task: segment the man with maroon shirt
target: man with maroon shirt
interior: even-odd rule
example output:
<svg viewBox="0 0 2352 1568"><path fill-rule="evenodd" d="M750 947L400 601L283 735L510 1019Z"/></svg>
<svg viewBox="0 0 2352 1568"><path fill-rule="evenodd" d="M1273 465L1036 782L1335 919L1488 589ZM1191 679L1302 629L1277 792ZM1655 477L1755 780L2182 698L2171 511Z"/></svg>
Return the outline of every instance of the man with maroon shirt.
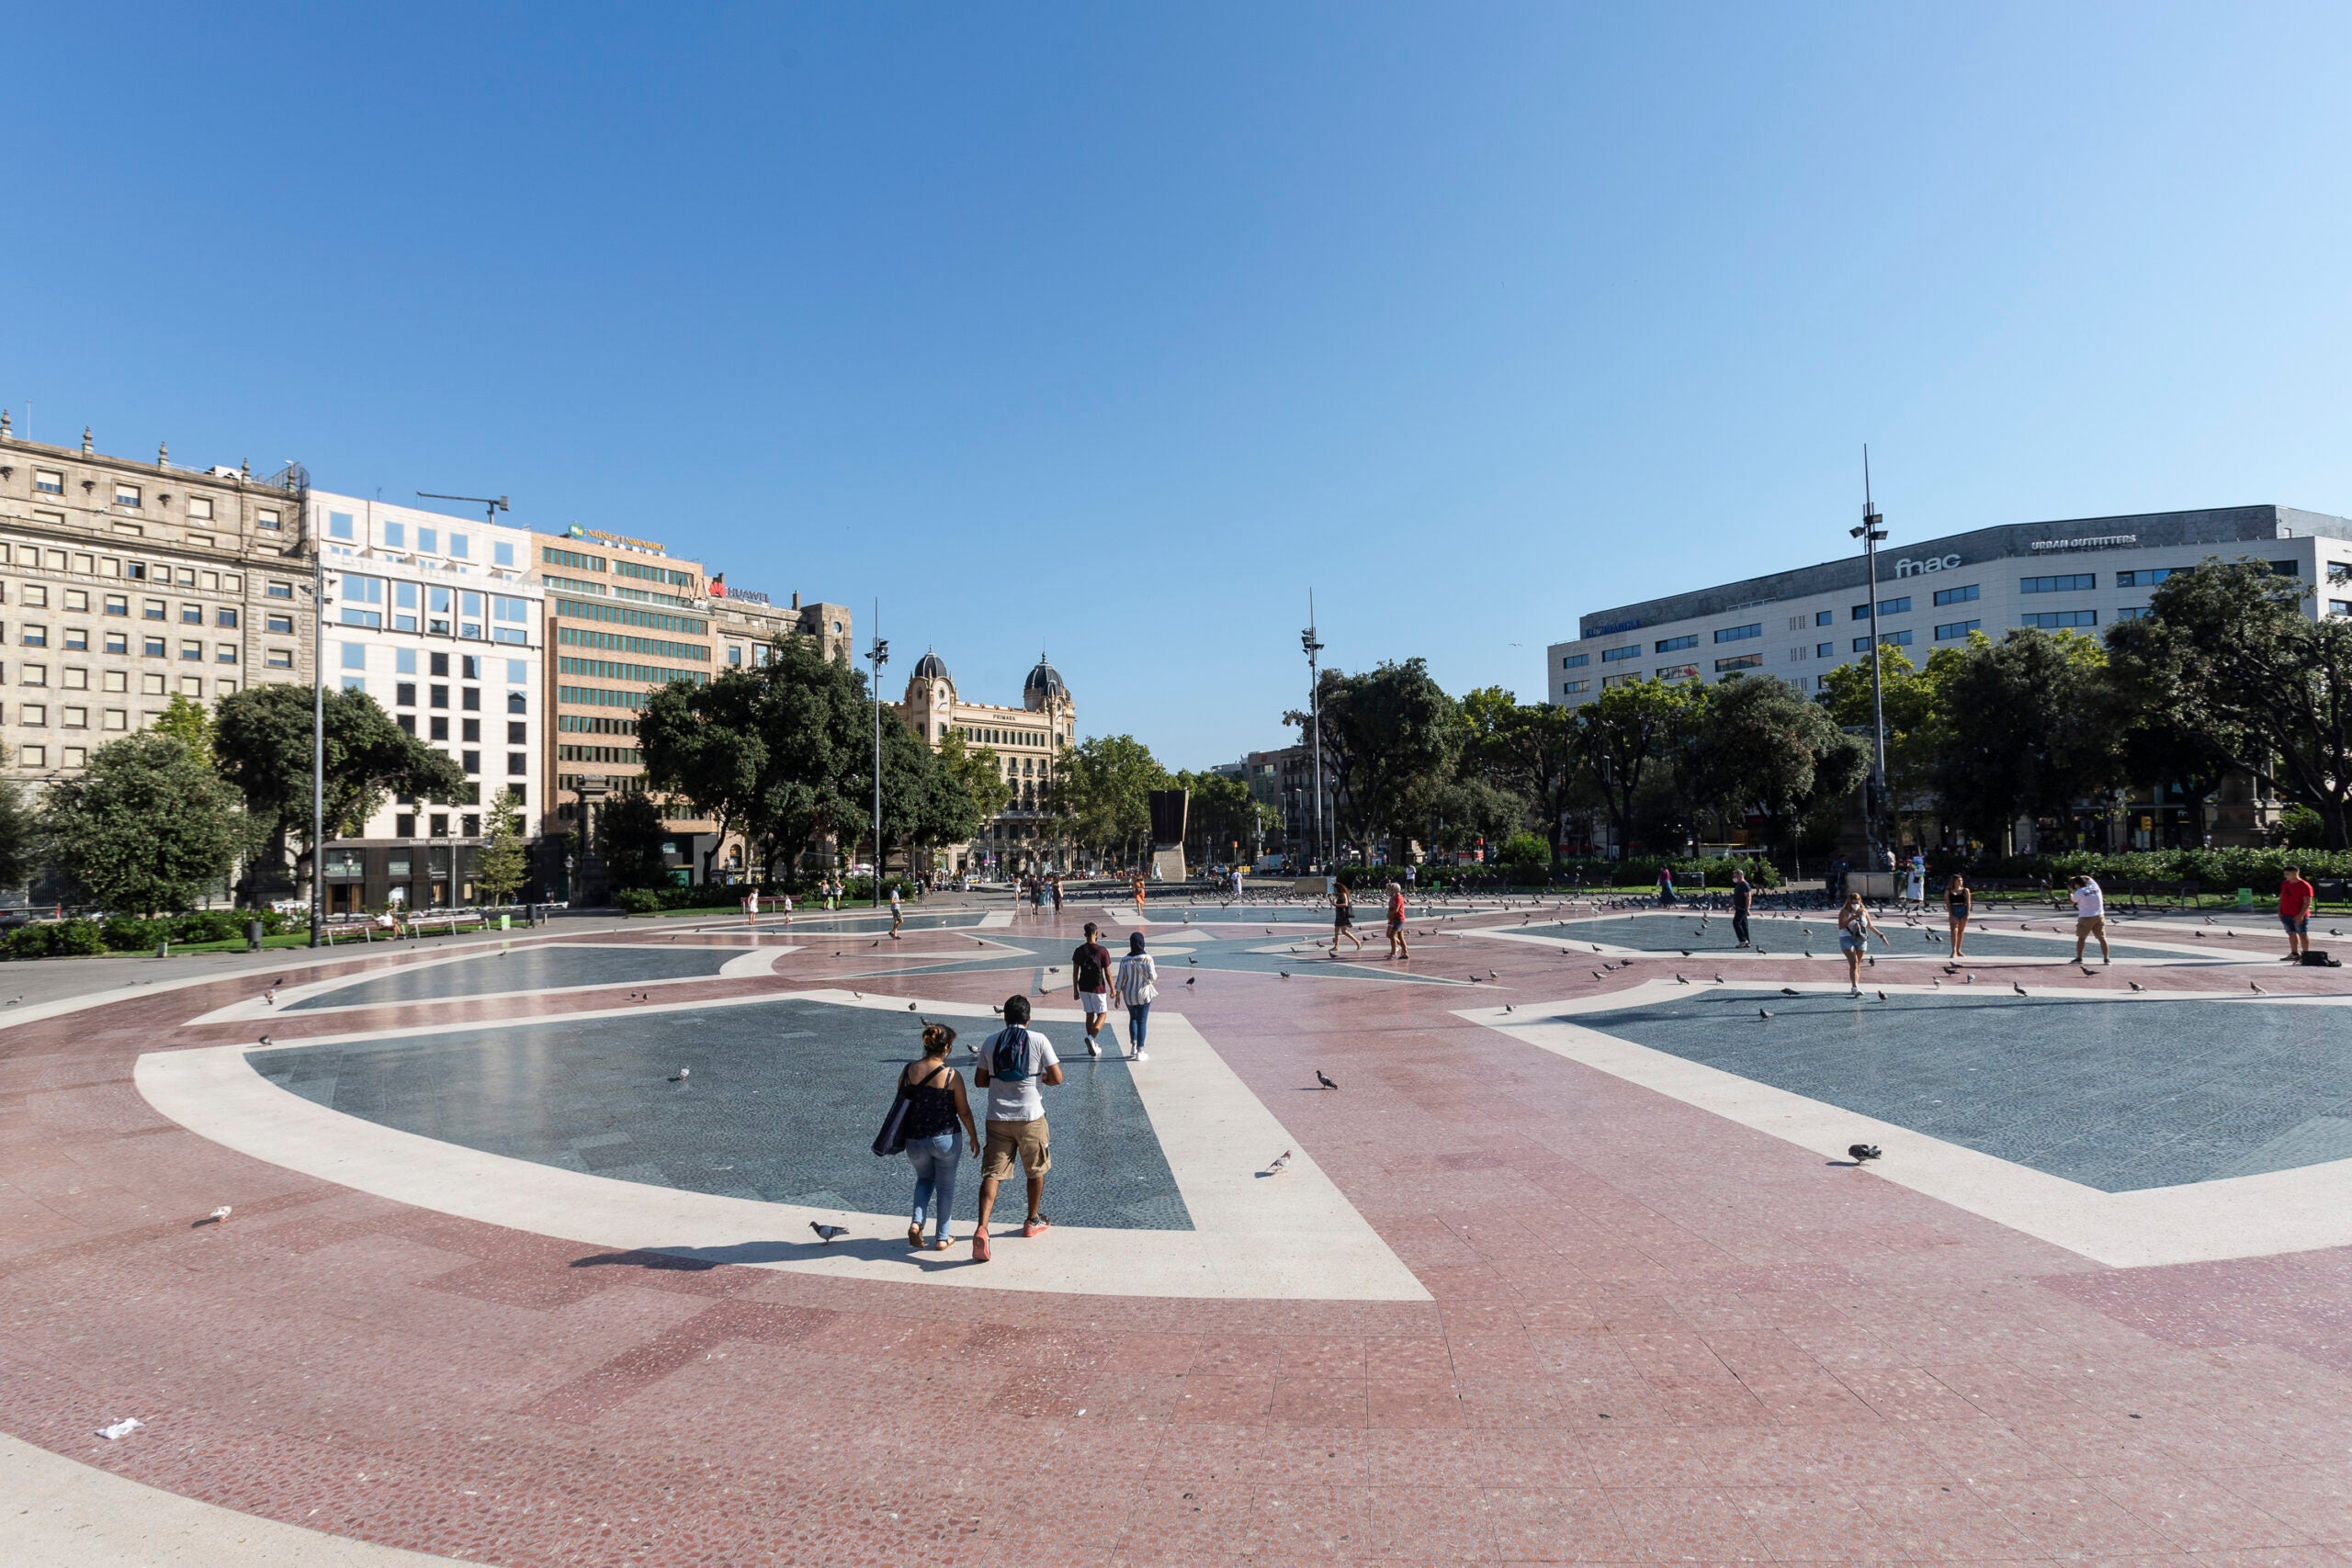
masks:
<svg viewBox="0 0 2352 1568"><path fill-rule="evenodd" d="M2298 868L2290 866L2286 868L2278 897L2278 915L2289 942L2289 953L2282 961L2298 963L2309 949L2308 920L2315 895L2312 886L2301 877Z"/></svg>
<svg viewBox="0 0 2352 1568"><path fill-rule="evenodd" d="M1108 1016L1112 986L1112 955L1098 941L1098 925L1090 921L1084 925L1085 941L1072 953L1074 995L1084 1011L1086 1045L1090 1056L1098 1058L1102 1053L1097 1034Z"/></svg>

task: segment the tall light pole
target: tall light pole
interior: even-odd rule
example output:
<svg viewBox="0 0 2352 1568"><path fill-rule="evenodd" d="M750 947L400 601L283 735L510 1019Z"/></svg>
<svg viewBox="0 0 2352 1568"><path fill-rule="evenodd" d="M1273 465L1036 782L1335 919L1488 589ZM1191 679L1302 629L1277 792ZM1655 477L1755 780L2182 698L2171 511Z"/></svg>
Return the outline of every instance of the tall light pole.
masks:
<svg viewBox="0 0 2352 1568"><path fill-rule="evenodd" d="M1865 444L1865 509L1861 525L1849 531L1850 536L1863 540L1869 598L1870 652L1872 687L1873 757L1865 800L1865 834L1871 872L1879 870L1880 818L1886 795L1885 746L1882 662L1876 592L1875 545L1888 537L1880 513L1871 500L1868 457Z"/></svg>
<svg viewBox="0 0 2352 1568"><path fill-rule="evenodd" d="M307 496L302 504L303 525L314 554L313 703L314 706L312 833L313 862L310 906L310 947L316 948L323 944L324 871L323 764L324 755L323 700L324 639L327 603L323 569L324 547L314 527L315 516L308 511Z"/></svg>
<svg viewBox="0 0 2352 1568"><path fill-rule="evenodd" d="M875 665L875 908L882 908L882 666L889 662L889 644L882 641L882 600L875 600L875 643L865 654Z"/></svg>
<svg viewBox="0 0 2352 1568"><path fill-rule="evenodd" d="M1311 739L1313 757L1314 817L1316 828L1315 842L1317 855L1329 861L1324 851L1323 790L1319 720L1319 654L1325 645L1317 638L1313 593L1310 588L1310 626L1302 632L1302 645L1310 667Z"/></svg>

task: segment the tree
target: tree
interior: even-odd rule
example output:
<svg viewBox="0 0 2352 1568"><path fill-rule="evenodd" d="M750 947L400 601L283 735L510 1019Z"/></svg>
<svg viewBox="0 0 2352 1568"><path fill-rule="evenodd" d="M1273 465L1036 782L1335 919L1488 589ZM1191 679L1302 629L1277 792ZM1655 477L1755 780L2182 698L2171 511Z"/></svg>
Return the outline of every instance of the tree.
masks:
<svg viewBox="0 0 2352 1568"><path fill-rule="evenodd" d="M284 840L290 833L304 844L303 863L311 852L313 727L312 693L300 686L278 684L247 688L220 699L211 726L215 767L240 794L257 829L282 864ZM324 694L326 821L329 835L356 835L392 793L445 804L470 799L475 792L456 760L405 733L365 691L350 690Z"/></svg>
<svg viewBox="0 0 2352 1568"><path fill-rule="evenodd" d="M213 742L214 721L201 704L183 694L174 694L150 727L152 730L179 739L193 757L202 765L213 767L216 763Z"/></svg>
<svg viewBox="0 0 2352 1568"><path fill-rule="evenodd" d="M656 689L639 713L637 734L648 787L683 796L695 815L712 820L716 829L704 857L703 881L709 882L714 861L727 837L743 829L761 808L767 752L761 711L767 683L763 666L727 670L706 685L677 679Z"/></svg>
<svg viewBox="0 0 2352 1568"><path fill-rule="evenodd" d="M1973 836L1996 844L2018 816L2071 819L2075 801L2112 786L2121 773L2115 735L2104 722L2104 649L2098 642L2076 634L2022 628L1996 644L1972 644L1953 671L1944 694L1944 719L1934 774L1943 810Z"/></svg>
<svg viewBox="0 0 2352 1568"><path fill-rule="evenodd" d="M1825 708L1774 676L1752 674L1729 678L1713 688L1698 721L1701 737L1696 793L1720 808L1744 818L1750 810L1764 818L1768 840L1794 833L1797 819L1816 798L1839 796L1858 784L1867 770L1869 749L1856 738L1844 734Z"/></svg>
<svg viewBox="0 0 2352 1568"><path fill-rule="evenodd" d="M1938 804L1938 759L1945 741L1944 721L1950 683L1966 658L1963 648L1949 647L1934 649L1924 667L1916 666L1900 648L1890 644L1881 647L1881 680L1886 731L1887 782L1890 811L1910 815L1915 824ZM1868 737L1873 722L1871 667L1866 660L1837 667L1823 677L1818 703L1838 727ZM1992 646L1981 632L1970 635L1966 648ZM1864 739L1866 777L1869 742Z"/></svg>
<svg viewBox="0 0 2352 1568"><path fill-rule="evenodd" d="M614 889L649 888L667 885L669 875L662 847L671 834L659 808L647 794L635 793L609 800L597 811L596 829L607 880Z"/></svg>
<svg viewBox="0 0 2352 1568"><path fill-rule="evenodd" d="M920 850L970 838L978 831L980 819L975 801L959 778L948 773L927 744L911 730L895 709L885 709L881 721L882 758L881 843L874 846L877 874L891 848ZM871 838L872 761L870 751L861 783L861 797L870 803L866 831Z"/></svg>
<svg viewBox="0 0 2352 1568"><path fill-rule="evenodd" d="M1594 783L1608 809L1620 856L1634 847L1634 798L1665 758L1693 699L1687 688L1674 687L1654 678L1610 687L1577 711L1583 750L1593 771Z"/></svg>
<svg viewBox="0 0 2352 1568"><path fill-rule="evenodd" d="M1516 781L1515 786L1526 795L1555 861L1559 858L1566 825L1571 814L1595 798L1594 778L1580 742L1577 709L1548 703L1514 706L1506 722L1478 748L1485 756L1506 750L1510 760L1507 770L1495 771Z"/></svg>
<svg viewBox="0 0 2352 1568"><path fill-rule="evenodd" d="M1451 775L1466 739L1458 706L1429 674L1422 658L1382 663L1369 672L1351 676L1337 669L1322 671L1318 684L1323 749L1333 769L1335 807L1350 837L1369 852L1382 837L1396 837L1408 799ZM1311 736L1312 715L1293 711L1285 719Z"/></svg>
<svg viewBox="0 0 2352 1568"><path fill-rule="evenodd" d="M52 784L42 803L42 828L51 861L83 899L115 912L147 915L186 908L228 876L242 838L233 792L177 738L151 732L126 737L93 751L85 773Z"/></svg>
<svg viewBox="0 0 2352 1568"><path fill-rule="evenodd" d="M40 827L37 814L27 807L20 786L15 780L0 780L0 889L22 887L31 876L39 862Z"/></svg>
<svg viewBox="0 0 2352 1568"><path fill-rule="evenodd" d="M1114 851L1132 863L1137 844L1150 836L1148 792L1166 786L1169 775L1146 747L1130 735L1096 737L1060 750L1046 796L1047 812L1064 828L1071 840L1102 852Z"/></svg>
<svg viewBox="0 0 2352 1568"><path fill-rule="evenodd" d="M527 856L522 799L510 786L492 804L484 837L474 860L473 879L479 888L498 902L507 902L528 877Z"/></svg>
<svg viewBox="0 0 2352 1568"><path fill-rule="evenodd" d="M1199 865L1248 856L1252 851L1261 829L1272 821L1272 813L1252 795L1244 780L1225 773L1184 772L1177 773L1166 786L1189 791L1186 844L1187 858Z"/></svg>
<svg viewBox="0 0 2352 1568"><path fill-rule="evenodd" d="M831 836L837 844L854 841L866 819L870 802L871 707L864 677L842 659L828 659L815 639L796 637L782 639L761 671L765 685L757 714L766 750L757 809L747 821L747 834L757 841L763 868L771 877L778 859L797 855L817 836Z"/></svg>
<svg viewBox="0 0 2352 1568"><path fill-rule="evenodd" d="M2124 641L2130 681L2151 680L2167 705L2165 723L2202 737L2227 752L2235 766L2273 780L2282 795L2318 812L2327 849L2352 849L2352 623L2334 616L2313 621L2303 609L2307 590L2296 579L2275 574L2262 562L2210 560L2190 570L2174 573L2152 594L2149 618L2159 626L2153 647Z"/></svg>
<svg viewBox="0 0 2352 1568"><path fill-rule="evenodd" d="M941 743L938 753L941 768L962 784L983 824L1004 810L1013 796L1013 790L1003 775L1001 756L991 747L969 744L962 730L952 730Z"/></svg>
<svg viewBox="0 0 2352 1568"><path fill-rule="evenodd" d="M2116 623L2105 635L2109 654L2109 697L2113 722L2120 732L2124 776L2156 788L2173 787L2189 808L2188 838L2192 845L2203 841L2205 804L2241 758L2262 751L2234 721L2226 722L2204 708L2188 684L2194 649L2184 627L2151 615ZM2324 841L2324 821L2314 811L2310 818L2316 843Z"/></svg>
<svg viewBox="0 0 2352 1568"><path fill-rule="evenodd" d="M1450 854L1485 846L1491 861L1498 846L1524 822L1528 811L1525 799L1477 775L1426 781L1401 804L1396 825L1435 850Z"/></svg>

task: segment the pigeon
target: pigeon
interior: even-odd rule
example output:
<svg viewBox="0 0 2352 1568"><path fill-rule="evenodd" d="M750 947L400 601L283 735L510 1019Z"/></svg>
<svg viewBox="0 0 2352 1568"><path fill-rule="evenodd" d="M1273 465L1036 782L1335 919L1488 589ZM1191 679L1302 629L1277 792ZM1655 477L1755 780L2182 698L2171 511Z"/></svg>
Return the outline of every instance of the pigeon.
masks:
<svg viewBox="0 0 2352 1568"><path fill-rule="evenodd" d="M2145 988L2141 983L2134 981L2126 981L2130 990L2135 992L2143 992Z"/></svg>
<svg viewBox="0 0 2352 1568"><path fill-rule="evenodd" d="M1795 997L1801 994L1797 989L1784 987L1781 990L1781 994L1791 997Z"/></svg>
<svg viewBox="0 0 2352 1568"><path fill-rule="evenodd" d="M1888 993L1882 989L1875 992L1878 1000L1884 1002L1889 1000Z"/></svg>
<svg viewBox="0 0 2352 1568"><path fill-rule="evenodd" d="M1592 977L1598 980L1602 980L1604 976L1601 971L1596 970L1591 972Z"/></svg>
<svg viewBox="0 0 2352 1568"><path fill-rule="evenodd" d="M1188 956L1187 960L1188 965L1196 966L1198 962L1197 958Z"/></svg>
<svg viewBox="0 0 2352 1568"><path fill-rule="evenodd" d="M862 992L854 990L853 995L854 998L862 1000Z"/></svg>
<svg viewBox="0 0 2352 1568"><path fill-rule="evenodd" d="M1339 1086L1320 1069L1316 1069L1315 1075L1320 1087L1326 1089L1336 1089Z"/></svg>
<svg viewBox="0 0 2352 1568"><path fill-rule="evenodd" d="M263 1046L267 1046L271 1044L271 1036L266 1033L263 1033L259 1038L258 1043Z"/></svg>
<svg viewBox="0 0 2352 1568"><path fill-rule="evenodd" d="M1285 1170L1293 1156L1293 1151L1285 1150L1283 1154L1271 1162L1266 1174L1278 1175Z"/></svg>
<svg viewBox="0 0 2352 1568"><path fill-rule="evenodd" d="M820 1238L822 1243L829 1245L836 1239L849 1234L846 1227L821 1224L817 1222L810 1222L810 1228Z"/></svg>
<svg viewBox="0 0 2352 1568"><path fill-rule="evenodd" d="M2029 994L2023 987L2013 980L2012 987L2014 994L2019 997L2025 997Z"/></svg>
<svg viewBox="0 0 2352 1568"><path fill-rule="evenodd" d="M1674 976L1676 983L1688 986L1690 983L1681 975L1678 973Z"/></svg>
<svg viewBox="0 0 2352 1568"><path fill-rule="evenodd" d="M1974 981L1974 976L1973 972L1969 972L1964 976L1963 982L1965 984L1973 985Z"/></svg>
<svg viewBox="0 0 2352 1568"><path fill-rule="evenodd" d="M1882 1150L1875 1145L1858 1144L1849 1146L1848 1152L1850 1157L1858 1164L1882 1157Z"/></svg>
<svg viewBox="0 0 2352 1568"><path fill-rule="evenodd" d="M1602 967L1603 971L1613 972L1617 966L1604 960Z"/></svg>
<svg viewBox="0 0 2352 1568"><path fill-rule="evenodd" d="M266 1005L274 1006L277 994L275 987L266 988L264 995ZM15 1000L18 1000L22 998L12 998L11 1006Z"/></svg>
<svg viewBox="0 0 2352 1568"><path fill-rule="evenodd" d="M1487 980L1492 981L1498 979L1498 972L1490 970L1486 976Z"/></svg>
<svg viewBox="0 0 2352 1568"><path fill-rule="evenodd" d="M1290 972L1286 971L1278 971L1279 977L1284 981L1291 977Z"/></svg>
<svg viewBox="0 0 2352 1568"><path fill-rule="evenodd" d="M1592 944L1592 951L1595 953L1600 953L1604 951L1603 947L1599 944Z"/></svg>
<svg viewBox="0 0 2352 1568"><path fill-rule="evenodd" d="M1807 960L1812 960L1815 956L1814 953L1809 949L1804 951L1804 955Z"/></svg>
<svg viewBox="0 0 2352 1568"><path fill-rule="evenodd" d="M216 1224L223 1222L232 1215L232 1205L222 1205L210 1212L205 1223Z"/></svg>
<svg viewBox="0 0 2352 1568"><path fill-rule="evenodd" d="M1192 987L1195 986L1196 982L1196 976L1188 976L1185 983L1188 987Z"/></svg>
<svg viewBox="0 0 2352 1568"><path fill-rule="evenodd" d="M1503 1010L1507 1013L1513 1012L1515 1010L1512 1004L1505 1003Z"/></svg>
<svg viewBox="0 0 2352 1568"><path fill-rule="evenodd" d="M1719 973L1715 973L1713 977L1716 984L1725 984L1724 977Z"/></svg>
<svg viewBox="0 0 2352 1568"><path fill-rule="evenodd" d="M2268 994L2258 984L2249 981L2250 988L2255 994Z"/></svg>
<svg viewBox="0 0 2352 1568"><path fill-rule="evenodd" d="M1770 1021L1774 1015L1770 1010L1759 1008L1758 1012L1759 1019Z"/></svg>
<svg viewBox="0 0 2352 1568"><path fill-rule="evenodd" d="M1679 950L1680 955L1687 958L1692 956L1693 954L1691 950Z"/></svg>
<svg viewBox="0 0 2352 1568"><path fill-rule="evenodd" d="M683 1082L690 1077L691 1072L690 1068L682 1066L678 1075L670 1077L667 1081L673 1083Z"/></svg>

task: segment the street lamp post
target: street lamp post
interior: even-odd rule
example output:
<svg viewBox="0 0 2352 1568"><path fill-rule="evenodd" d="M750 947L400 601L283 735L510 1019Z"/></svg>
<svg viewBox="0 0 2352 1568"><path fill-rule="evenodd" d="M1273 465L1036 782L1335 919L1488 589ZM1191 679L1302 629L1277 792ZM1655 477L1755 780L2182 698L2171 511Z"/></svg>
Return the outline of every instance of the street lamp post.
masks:
<svg viewBox="0 0 2352 1568"><path fill-rule="evenodd" d="M875 608L876 635L868 656L873 666L874 706L874 759L873 839L875 852L872 886L872 904L877 909L882 902L883 842L882 838L882 701L879 682L881 667L887 662L888 643L878 636L878 597Z"/></svg>
<svg viewBox="0 0 2352 1568"><path fill-rule="evenodd" d="M303 525L314 555L313 716L312 883L310 903L310 947L316 948L323 944L324 883L323 783L324 739L323 704L324 635L328 600L324 589L324 547L314 528L315 515L310 513L305 500Z"/></svg>
<svg viewBox="0 0 2352 1568"><path fill-rule="evenodd" d="M1310 666L1310 702L1313 767L1315 842L1317 856L1324 857L1324 838L1322 766L1319 721L1319 654L1325 646L1318 638L1316 624L1313 592L1310 588L1310 626L1302 632L1302 644Z"/></svg>
<svg viewBox="0 0 2352 1568"><path fill-rule="evenodd" d="M1875 545L1887 537L1881 515L1871 500L1867 449L1865 445L1865 510L1861 525L1849 531L1850 536L1863 540L1869 598L1873 741L1872 765L1866 791L1865 812L1865 840L1872 872L1879 870L1881 824L1887 787L1885 765L1885 729L1883 715L1882 654L1879 633L1875 567Z"/></svg>

